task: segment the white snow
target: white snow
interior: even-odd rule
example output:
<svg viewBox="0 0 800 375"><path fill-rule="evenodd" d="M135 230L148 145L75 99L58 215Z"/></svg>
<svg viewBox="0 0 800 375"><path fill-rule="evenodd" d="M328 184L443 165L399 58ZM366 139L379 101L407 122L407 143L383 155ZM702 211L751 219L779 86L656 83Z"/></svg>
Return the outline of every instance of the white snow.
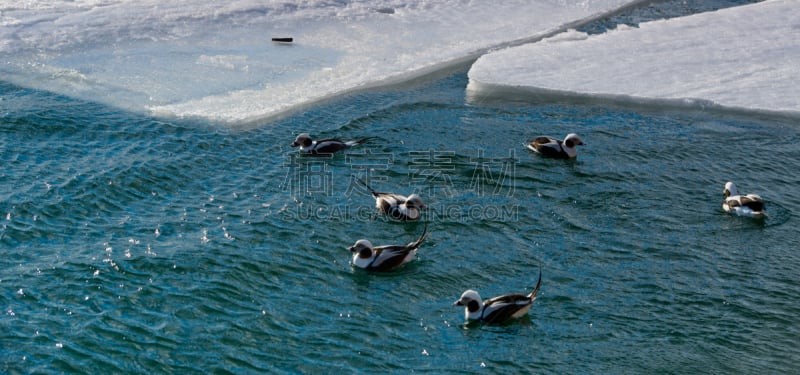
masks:
<svg viewBox="0 0 800 375"><path fill-rule="evenodd" d="M800 114L800 2L794 0L775 0L679 18L642 23L639 28L620 27L604 34L590 36L572 31L536 43L504 49L480 57L470 69L468 91L471 97L523 91L536 94L581 95L631 101L667 103L694 106L715 106L795 116Z"/></svg>
<svg viewBox="0 0 800 375"><path fill-rule="evenodd" d="M0 79L24 86L164 116L197 117L228 124L256 123L289 110L332 96L376 85L399 82L445 66L475 58L493 48L509 46L550 35L582 20L589 19L642 0L541 0L475 1L465 0L358 0L348 1L308 0L299 2L248 0L221 1L209 0L164 1L160 0L46 0L34 1L0 0ZM294 43L282 44L270 42L272 37L294 37Z"/></svg>

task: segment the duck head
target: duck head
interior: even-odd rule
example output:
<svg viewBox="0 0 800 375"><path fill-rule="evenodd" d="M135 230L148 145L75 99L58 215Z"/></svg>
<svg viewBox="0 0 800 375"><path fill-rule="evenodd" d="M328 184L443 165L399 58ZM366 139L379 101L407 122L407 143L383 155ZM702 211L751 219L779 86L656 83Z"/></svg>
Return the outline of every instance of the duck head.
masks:
<svg viewBox="0 0 800 375"><path fill-rule="evenodd" d="M307 133L302 133L297 136L295 140L290 146L293 147L301 146L302 147L308 147L312 145L312 140L309 134Z"/></svg>

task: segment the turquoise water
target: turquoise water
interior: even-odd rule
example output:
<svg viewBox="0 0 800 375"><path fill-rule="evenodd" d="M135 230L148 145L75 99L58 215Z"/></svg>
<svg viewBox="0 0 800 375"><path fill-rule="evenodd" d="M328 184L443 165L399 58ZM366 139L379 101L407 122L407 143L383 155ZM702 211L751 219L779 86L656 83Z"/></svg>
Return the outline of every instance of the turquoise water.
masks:
<svg viewBox="0 0 800 375"><path fill-rule="evenodd" d="M244 130L193 121L157 119L0 82L0 373L527 373L797 373L800 295L798 242L800 131L797 119L688 108L637 107L600 101L533 97L465 98L466 67L399 86L350 95L301 110L281 120ZM374 275L352 269L346 248L362 237L378 244L406 244L419 237L423 223L390 222L375 214L373 198L352 181L367 178L376 189L421 194L430 207L424 218L430 232L415 261L395 273ZM543 280L540 296L525 319L502 326L465 325L463 309L451 305L466 288L477 289L484 297L531 290L541 269ZM298 133L347 139L376 136L375 140L331 159L298 157L289 145ZM732 216L721 211L722 189L728 179L765 198L769 217L760 221ZM545 160L524 148L525 141L544 134L560 137L576 131L585 142L576 161ZM665 16L660 9L641 8L613 22ZM668 2L668 10L680 12L684 2Z"/></svg>
<svg viewBox="0 0 800 375"><path fill-rule="evenodd" d="M511 100L465 102L466 73L458 71L409 85L339 98L261 128L238 130L185 121L163 121L4 84L0 88L0 155L3 165L0 193L0 293L2 345L0 368L5 373L50 372L343 372L545 372L566 373L627 372L796 372L800 296L796 189L800 167L800 131L795 120L696 110L624 107L605 103ZM388 222L375 214L373 199L351 182L354 177L369 178L375 189L422 193L431 208L426 215L430 233L415 262L395 273L378 276L352 270L346 248L361 237L378 244L409 243L421 233L421 223ZM464 325L463 309L450 305L469 287L487 296L531 290L540 267L544 276L540 295L526 319L499 327ZM303 130L319 137L380 137L333 159L298 158L288 144ZM545 160L523 148L523 142L539 134L559 135L577 131L586 143L576 161ZM726 214L720 208L723 185L729 180L765 198L770 217L758 222Z"/></svg>

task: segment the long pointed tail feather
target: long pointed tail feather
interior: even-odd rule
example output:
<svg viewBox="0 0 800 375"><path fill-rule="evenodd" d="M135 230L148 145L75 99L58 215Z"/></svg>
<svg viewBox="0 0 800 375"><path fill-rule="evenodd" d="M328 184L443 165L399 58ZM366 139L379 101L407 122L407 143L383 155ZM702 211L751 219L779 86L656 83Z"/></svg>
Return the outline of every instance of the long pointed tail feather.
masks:
<svg viewBox="0 0 800 375"><path fill-rule="evenodd" d="M356 178L356 182L357 180L358 182L369 190L373 196L377 197L379 194L366 183L366 182L359 178Z"/></svg>
<svg viewBox="0 0 800 375"><path fill-rule="evenodd" d="M424 227L423 232L417 241L414 242L408 245L410 247L415 249L419 247L424 240L426 236L427 232L427 223L425 223Z"/></svg>
<svg viewBox="0 0 800 375"><path fill-rule="evenodd" d="M370 136L372 137L366 137L351 141L345 142L348 146L352 147L353 146L362 144L366 142L371 139L376 138L375 136Z"/></svg>
<svg viewBox="0 0 800 375"><path fill-rule="evenodd" d="M540 265L538 281L536 285L532 292L529 294L529 298L533 300L537 299L536 298L541 285L542 279L542 274L541 267Z"/></svg>

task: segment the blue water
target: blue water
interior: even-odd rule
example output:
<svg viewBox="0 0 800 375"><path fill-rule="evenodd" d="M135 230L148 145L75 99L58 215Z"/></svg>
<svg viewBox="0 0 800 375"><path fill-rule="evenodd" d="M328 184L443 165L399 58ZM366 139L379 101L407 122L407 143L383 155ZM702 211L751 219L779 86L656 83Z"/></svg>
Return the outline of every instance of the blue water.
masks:
<svg viewBox="0 0 800 375"><path fill-rule="evenodd" d="M630 106L599 101L515 97L465 101L466 69L459 68L404 85L340 97L253 129L233 129L200 122L157 119L0 82L0 320L0 373L340 373L344 372L521 373L790 373L798 371L800 296L797 214L799 210L800 130L797 120L714 110ZM394 274L372 275L352 269L346 248L362 237L376 244L404 244L417 239L423 224L391 222L376 215L372 198L351 181L367 177L377 190L421 193L431 208L424 216L430 232L415 261ZM451 305L466 288L476 289L484 296L530 291L541 268L543 278L541 293L526 319L503 326L464 325L463 309ZM332 159L298 158L289 144L299 132L350 139L373 135L380 138ZM561 136L576 131L586 143L575 162L543 159L523 148L523 142L541 134ZM728 180L765 198L769 217L760 222L721 212L722 188Z"/></svg>
<svg viewBox="0 0 800 375"><path fill-rule="evenodd" d="M761 0L657 0L655 1L644 1L624 11L579 27L576 30L592 34L598 34L615 28L621 24L637 27L639 23L660 19L666 19L684 16L698 13L714 11L735 6L761 2Z"/></svg>

